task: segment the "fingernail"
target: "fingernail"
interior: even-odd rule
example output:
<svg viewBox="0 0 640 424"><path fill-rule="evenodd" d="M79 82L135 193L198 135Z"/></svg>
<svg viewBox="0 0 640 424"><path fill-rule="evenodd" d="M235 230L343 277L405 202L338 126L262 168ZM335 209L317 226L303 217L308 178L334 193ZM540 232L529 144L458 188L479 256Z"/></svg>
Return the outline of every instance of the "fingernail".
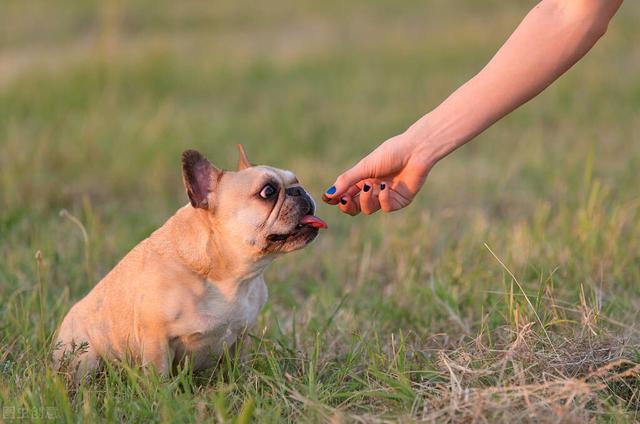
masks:
<svg viewBox="0 0 640 424"><path fill-rule="evenodd" d="M347 203L347 199L343 197L340 199L340 203L343 205L346 205Z"/></svg>
<svg viewBox="0 0 640 424"><path fill-rule="evenodd" d="M368 184L364 184L363 189L364 192L368 192L370 190L370 186Z"/></svg>
<svg viewBox="0 0 640 424"><path fill-rule="evenodd" d="M380 190L384 190L386 186L386 185L385 183L381 183L380 186Z"/></svg>
<svg viewBox="0 0 640 424"><path fill-rule="evenodd" d="M336 190L336 187L334 186L332 186L326 190L326 194L333 195L331 194L335 194Z"/></svg>

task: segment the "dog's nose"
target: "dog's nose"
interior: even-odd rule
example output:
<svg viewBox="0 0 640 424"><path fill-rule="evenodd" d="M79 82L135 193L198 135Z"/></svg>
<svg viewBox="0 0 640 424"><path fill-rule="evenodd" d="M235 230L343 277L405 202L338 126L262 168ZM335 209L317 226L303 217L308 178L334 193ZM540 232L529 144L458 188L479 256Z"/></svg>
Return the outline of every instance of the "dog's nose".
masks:
<svg viewBox="0 0 640 424"><path fill-rule="evenodd" d="M298 202L301 202L301 206L305 214L309 214L313 215L315 212L315 204L313 200L309 195L302 187L298 186L294 186L285 189L285 194L289 196L298 198Z"/></svg>
<svg viewBox="0 0 640 424"><path fill-rule="evenodd" d="M290 187L285 190L285 193L290 196L301 196L306 193L305 192L301 187L296 186L294 187Z"/></svg>
<svg viewBox="0 0 640 424"><path fill-rule="evenodd" d="M302 197L306 202L308 207L306 213L307 214L314 215L315 213L315 204L312 198L305 192L304 193Z"/></svg>

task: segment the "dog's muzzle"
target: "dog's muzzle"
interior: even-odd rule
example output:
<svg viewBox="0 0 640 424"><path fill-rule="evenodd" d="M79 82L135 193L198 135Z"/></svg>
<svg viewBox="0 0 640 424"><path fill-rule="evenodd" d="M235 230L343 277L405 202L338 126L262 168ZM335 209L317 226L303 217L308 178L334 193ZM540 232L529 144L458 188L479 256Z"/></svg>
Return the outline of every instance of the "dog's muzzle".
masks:
<svg viewBox="0 0 640 424"><path fill-rule="evenodd" d="M314 215L315 211L315 203L313 199L302 187L299 186L289 187L290 188L285 189L285 194L289 196L299 198L302 203L301 207L303 211L303 215Z"/></svg>

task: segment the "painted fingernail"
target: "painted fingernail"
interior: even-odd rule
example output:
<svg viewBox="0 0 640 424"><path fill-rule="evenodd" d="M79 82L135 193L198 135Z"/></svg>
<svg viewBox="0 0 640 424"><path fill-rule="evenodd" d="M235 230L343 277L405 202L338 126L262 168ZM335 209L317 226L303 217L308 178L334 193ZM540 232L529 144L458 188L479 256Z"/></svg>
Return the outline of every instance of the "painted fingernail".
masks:
<svg viewBox="0 0 640 424"><path fill-rule="evenodd" d="M347 203L347 199L343 197L340 199L340 203L343 205L346 205Z"/></svg>
<svg viewBox="0 0 640 424"><path fill-rule="evenodd" d="M326 190L326 194L333 195L331 194L335 194L336 190L336 187L334 186L332 186Z"/></svg>
<svg viewBox="0 0 640 424"><path fill-rule="evenodd" d="M384 190L386 186L386 185L385 183L381 183L380 186L380 190Z"/></svg>
<svg viewBox="0 0 640 424"><path fill-rule="evenodd" d="M363 189L364 192L368 192L370 190L370 186L368 184L364 184Z"/></svg>

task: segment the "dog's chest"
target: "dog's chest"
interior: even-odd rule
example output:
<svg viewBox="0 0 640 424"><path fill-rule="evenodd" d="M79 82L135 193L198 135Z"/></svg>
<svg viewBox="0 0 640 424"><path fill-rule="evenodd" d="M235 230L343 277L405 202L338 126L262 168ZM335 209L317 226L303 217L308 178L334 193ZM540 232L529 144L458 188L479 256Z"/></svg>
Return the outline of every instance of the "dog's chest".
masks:
<svg viewBox="0 0 640 424"><path fill-rule="evenodd" d="M225 344L230 347L245 330L254 323L260 310L267 299L267 289L262 276L241 284L232 298L228 298L212 284L208 284L205 293L196 299L192 299L190 307L184 308L183 313L174 325L174 338L177 357L188 353L196 356L196 362L201 362L197 357L222 354Z"/></svg>

